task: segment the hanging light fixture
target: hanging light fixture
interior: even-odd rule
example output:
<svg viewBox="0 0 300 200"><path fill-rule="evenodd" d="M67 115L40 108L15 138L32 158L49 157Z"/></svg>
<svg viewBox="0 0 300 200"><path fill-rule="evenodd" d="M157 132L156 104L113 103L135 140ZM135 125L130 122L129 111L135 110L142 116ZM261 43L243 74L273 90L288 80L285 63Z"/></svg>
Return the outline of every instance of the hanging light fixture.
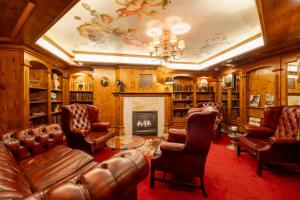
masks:
<svg viewBox="0 0 300 200"><path fill-rule="evenodd" d="M178 60L182 57L184 48L185 48L185 41L183 40L177 40L177 36L174 32L173 34L169 29L164 29L161 36L158 35L154 36L152 40L149 45L149 49L150 55L152 59L159 59L161 63L174 62L172 61Z"/></svg>

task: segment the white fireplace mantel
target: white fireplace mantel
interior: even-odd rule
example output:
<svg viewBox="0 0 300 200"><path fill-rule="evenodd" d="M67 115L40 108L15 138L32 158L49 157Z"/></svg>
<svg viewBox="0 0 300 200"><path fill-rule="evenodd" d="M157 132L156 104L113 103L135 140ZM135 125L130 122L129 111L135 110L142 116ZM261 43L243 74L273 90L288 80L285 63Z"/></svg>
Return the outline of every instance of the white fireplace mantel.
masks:
<svg viewBox="0 0 300 200"><path fill-rule="evenodd" d="M164 132L164 126L165 112L164 97L160 96L153 96L149 97L141 96L125 96L124 99L123 111L124 127L124 136L128 136L132 135L132 118L132 112L135 111L157 111L158 113L158 124L157 130L158 128L157 136L159 137L163 136Z"/></svg>

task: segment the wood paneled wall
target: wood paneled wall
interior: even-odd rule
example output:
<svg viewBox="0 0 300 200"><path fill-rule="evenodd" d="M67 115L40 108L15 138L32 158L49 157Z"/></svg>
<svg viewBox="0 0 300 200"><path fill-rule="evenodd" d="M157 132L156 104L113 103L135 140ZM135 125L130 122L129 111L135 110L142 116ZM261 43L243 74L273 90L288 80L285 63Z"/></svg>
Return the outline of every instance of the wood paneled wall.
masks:
<svg viewBox="0 0 300 200"><path fill-rule="evenodd" d="M300 56L300 51L294 51L275 56L265 59L246 64L247 65L239 66L237 69L224 71L221 76L228 73L235 73L239 74L241 79L240 84L240 109L241 123L248 123L249 116L263 118L263 114L265 102L265 95L268 93L274 95L275 99L275 106L282 105L287 105L287 63L289 62L296 61L297 57ZM260 95L260 107L250 107L249 104L250 95Z"/></svg>
<svg viewBox="0 0 300 200"><path fill-rule="evenodd" d="M116 70L113 68L98 67L94 69L94 104L99 108L100 114L100 120L103 121L107 121L112 122L112 127L115 127L115 117L116 113L115 112L116 100L112 92L115 92L116 86L115 87L116 74ZM100 84L100 80L104 77L108 78L109 82L108 87L104 87Z"/></svg>
<svg viewBox="0 0 300 200"><path fill-rule="evenodd" d="M164 90L164 85L160 82L158 80L158 72L157 67L148 67L150 68L144 67L127 67L121 66L116 68L116 79L118 79L124 82L126 86L126 91L129 92L163 92ZM148 88L141 88L139 87L140 79L140 75L142 74L151 74L153 79L153 83L152 87Z"/></svg>
<svg viewBox="0 0 300 200"><path fill-rule="evenodd" d="M19 49L0 49L0 111L0 133L7 130L15 128L21 128L25 126L23 118L21 117L23 112L26 110L25 97L24 81L25 81L23 61L23 51Z"/></svg>

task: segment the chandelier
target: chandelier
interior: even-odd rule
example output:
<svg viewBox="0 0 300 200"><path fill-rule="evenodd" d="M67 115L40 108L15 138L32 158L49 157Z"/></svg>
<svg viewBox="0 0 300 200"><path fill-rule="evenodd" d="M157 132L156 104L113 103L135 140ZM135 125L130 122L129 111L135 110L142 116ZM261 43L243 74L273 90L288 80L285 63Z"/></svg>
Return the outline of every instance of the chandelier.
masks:
<svg viewBox="0 0 300 200"><path fill-rule="evenodd" d="M184 48L185 48L185 44L184 40L177 40L177 36L174 32L173 34L169 29L164 29L162 32L161 36L159 35L154 36L152 40L149 45L149 50L151 58L151 59L156 60L154 59L159 59L161 63L174 62L172 61L178 60L182 57Z"/></svg>

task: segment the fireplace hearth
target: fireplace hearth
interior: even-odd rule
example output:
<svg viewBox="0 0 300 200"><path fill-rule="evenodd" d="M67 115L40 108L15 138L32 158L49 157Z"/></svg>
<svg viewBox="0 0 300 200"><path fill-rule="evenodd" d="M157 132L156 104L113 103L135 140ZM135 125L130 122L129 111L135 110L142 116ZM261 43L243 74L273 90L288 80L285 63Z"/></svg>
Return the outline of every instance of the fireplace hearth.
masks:
<svg viewBox="0 0 300 200"><path fill-rule="evenodd" d="M133 128L132 133L136 135L157 135L158 113L157 111L133 111L132 114L132 123L133 121L132 130Z"/></svg>

